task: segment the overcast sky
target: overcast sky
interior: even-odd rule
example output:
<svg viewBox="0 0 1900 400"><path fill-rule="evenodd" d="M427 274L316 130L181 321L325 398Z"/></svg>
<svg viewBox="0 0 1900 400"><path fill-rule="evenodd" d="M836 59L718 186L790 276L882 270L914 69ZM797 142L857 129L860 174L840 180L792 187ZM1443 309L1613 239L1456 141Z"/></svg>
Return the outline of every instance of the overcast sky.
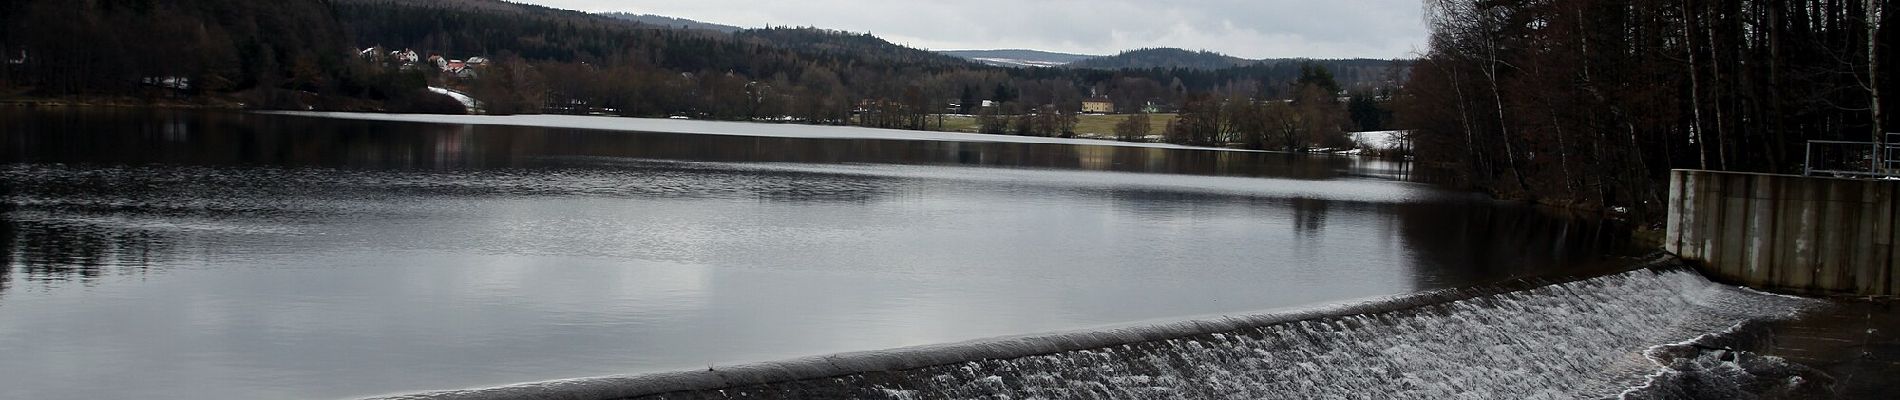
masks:
<svg viewBox="0 0 1900 400"><path fill-rule="evenodd" d="M739 1L735 0L514 0L558 8L597 12L618 11L662 15L742 27L807 26L870 33L899 44L934 50L1019 48L1100 55L1144 47L1178 47L1193 50L1210 50L1247 58L1399 58L1423 48L1426 39L1420 0L1210 0L1206 1L1098 0L964 0L960 1L872 0Z"/></svg>

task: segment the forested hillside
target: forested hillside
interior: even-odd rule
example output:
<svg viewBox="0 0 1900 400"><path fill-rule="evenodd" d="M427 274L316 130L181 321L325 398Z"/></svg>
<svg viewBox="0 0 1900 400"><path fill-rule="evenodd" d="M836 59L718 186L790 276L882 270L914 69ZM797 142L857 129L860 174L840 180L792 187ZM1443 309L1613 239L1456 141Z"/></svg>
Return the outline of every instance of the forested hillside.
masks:
<svg viewBox="0 0 1900 400"><path fill-rule="evenodd" d="M1258 62L1208 51L1191 51L1175 48L1151 48L1126 51L1112 56L1100 57L1081 60L1067 64L1066 67L1079 68L1116 70L1123 69L1183 69L1212 70L1250 65Z"/></svg>
<svg viewBox="0 0 1900 400"><path fill-rule="evenodd" d="M342 0L335 3L335 13L358 47L379 45L390 48L410 48L425 52L453 55L511 53L527 60L569 62L598 62L629 57L656 60L689 69L738 67L746 64L754 49L731 40L723 34L708 31L668 29L578 12L525 10L505 12L466 7L442 7L423 2L390 3L376 0Z"/></svg>
<svg viewBox="0 0 1900 400"><path fill-rule="evenodd" d="M832 63L844 62L860 64L874 64L894 68L927 68L943 70L972 67L972 63L960 58L894 44L872 35L813 28L796 28L776 27L772 28L740 30L734 33L735 38L774 47L796 51L810 58Z"/></svg>
<svg viewBox="0 0 1900 400"><path fill-rule="evenodd" d="M1802 171L1805 141L1816 139L1874 141L1879 131L1895 131L1891 115L1893 83L1895 34L1893 8L1886 1L1844 0L1761 1L1617 0L1552 0L1521 2L1428 0L1432 35L1430 54L1418 64L1402 97L1400 118L1414 127L1418 159L1455 173L1470 184L1510 198L1533 198L1555 203L1627 207L1642 217L1662 212L1668 169L1683 168L1789 173Z"/></svg>
<svg viewBox="0 0 1900 400"><path fill-rule="evenodd" d="M1367 90L1397 86L1404 78L1409 62L1394 60L1357 59L1333 60L1299 59L1280 59L1250 60L1207 51L1191 51L1170 48L1133 50L1112 56L1083 59L1063 66L1070 68L1116 71L1145 71L1154 76L1178 76L1190 82L1190 86L1205 87L1194 83L1217 81L1229 81L1249 76L1268 76L1289 80L1300 76L1300 67L1307 65L1315 65L1327 68L1344 89ZM1268 97L1282 99L1292 98L1292 92L1280 91Z"/></svg>
<svg viewBox="0 0 1900 400"><path fill-rule="evenodd" d="M1051 136L1070 135L1084 98L1111 100L1117 113L1253 109L1245 107L1206 107L1214 102L1258 106L1300 98L1342 113L1341 93L1349 92L1376 113L1381 93L1398 85L1405 63L1381 60L1283 61L1213 69L1163 68L1130 69L1002 68L891 43L871 35L812 28L765 28L731 32L670 28L592 14L490 0L291 0L266 4L228 0L31 0L3 3L7 32L0 45L10 59L0 75L0 97L39 98L115 96L199 103L240 102L246 108L363 109L403 112L461 112L461 107L423 89L428 85L468 92L487 113L575 113L862 125L914 129L932 128L934 114L985 114L992 132ZM1216 116L1222 134L1191 140L1197 143L1306 148L1322 143L1238 139L1233 130L1260 124ZM1371 126L1328 116L1329 132Z"/></svg>
<svg viewBox="0 0 1900 400"><path fill-rule="evenodd" d="M6 22L0 42L9 66L2 77L12 86L25 86L56 93L134 93L153 85L148 77L179 77L189 79L197 90L233 90L290 82L295 86L311 86L335 77L325 71L339 71L350 47L326 3L318 0L291 0L268 3L237 0L103 0L99 1L11 1L0 4L0 18Z"/></svg>
<svg viewBox="0 0 1900 400"><path fill-rule="evenodd" d="M599 14L604 16L659 27L708 30L725 33L735 32L743 28L725 25L657 15L628 13L624 12L611 12Z"/></svg>
<svg viewBox="0 0 1900 400"><path fill-rule="evenodd" d="M0 51L6 62L0 65L0 99L25 96L91 102L162 102L270 108L378 109L398 111L454 111L453 101L424 91L424 76L417 72L379 68L359 60L327 0L292 0L261 2L238 0L96 0L92 1L12 1L0 3L0 19L6 23L0 34Z"/></svg>
<svg viewBox="0 0 1900 400"><path fill-rule="evenodd" d="M790 119L812 123L856 123L882 127L924 128L928 114L944 112L974 114L985 99L997 105L997 113L1016 115L1049 106L1057 112L1077 113L1082 99L1094 95L1114 99L1117 112L1134 112L1146 108L1175 109L1192 93L1260 100L1292 98L1303 63L1291 62L1211 70L1144 69L1140 70L1026 70L988 67L953 57L895 45L871 35L810 28L775 28L743 30L727 35L701 30L659 29L644 25L574 21L577 16L556 15L523 17L517 13L482 13L456 7L420 7L354 0L338 6L340 17L359 44L414 48L456 56L483 55L499 60L493 69L517 64L536 72L518 85L472 84L477 96L491 102L490 112L538 112L533 103L501 104L519 98L562 105L548 112L598 112L635 116L682 116L724 119ZM1393 85L1400 76L1391 61L1318 61L1333 71L1346 89L1370 90Z"/></svg>

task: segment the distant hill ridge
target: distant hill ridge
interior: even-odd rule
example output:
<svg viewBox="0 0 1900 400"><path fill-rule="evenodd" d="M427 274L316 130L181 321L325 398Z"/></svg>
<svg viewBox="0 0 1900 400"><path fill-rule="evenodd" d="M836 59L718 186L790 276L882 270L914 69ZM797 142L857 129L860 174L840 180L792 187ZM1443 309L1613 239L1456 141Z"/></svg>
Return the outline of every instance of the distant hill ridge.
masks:
<svg viewBox="0 0 1900 400"><path fill-rule="evenodd" d="M970 65L970 61L964 59L892 43L871 34L807 27L769 27L758 29L745 29L734 32L732 37L769 46L822 56L851 58L866 62L901 62L935 66L949 66Z"/></svg>
<svg viewBox="0 0 1900 400"><path fill-rule="evenodd" d="M1009 67L1050 67L1066 65L1078 61L1100 57L1093 55L1070 54L1022 49L1000 49L996 50L946 50L936 51L939 53L971 60L994 66Z"/></svg>
<svg viewBox="0 0 1900 400"><path fill-rule="evenodd" d="M1236 57L1206 50L1194 51L1177 48L1145 48L1126 51L1110 56L1094 56L1019 49L981 50L943 50L938 53L969 59L989 65L1005 67L1059 67L1108 70L1135 69L1167 69L1212 70L1251 66L1258 64L1274 65L1285 62L1310 61L1303 59L1273 59L1255 60Z"/></svg>
<svg viewBox="0 0 1900 400"><path fill-rule="evenodd" d="M753 29L660 15L611 12L594 14L498 0L332 0L344 3L383 4L529 15L547 18L598 23L619 23L631 27L697 30L717 34L727 34L775 47L811 52L845 55L864 61L897 61L920 62L932 65L952 65L964 62L973 62L995 67L1059 67L1102 70L1151 69L1215 70L1263 64L1272 65L1297 59L1252 60L1205 50L1196 51L1177 48L1145 48L1126 51L1110 56L1102 56L1052 52L1028 49L955 50L928 51L891 43L873 35L817 28L770 27Z"/></svg>
<svg viewBox="0 0 1900 400"><path fill-rule="evenodd" d="M1189 95L1252 87L1259 98L1289 99L1291 84L1318 65L1328 69L1342 88L1390 89L1406 77L1404 60L1322 60L1257 62L1217 69L1190 69L1248 62L1216 53L1150 48L1102 58L1022 49L959 51L966 58L904 46L864 33L808 28L731 29L660 17L625 18L493 0L196 0L208 5L198 8L103 7L87 2L38 2L0 14L9 26L31 34L9 37L7 47L33 50L11 59L6 85L35 97L92 96L196 97L195 101L289 109L374 110L401 112L467 111L463 105L427 90L426 86L451 87L480 99L487 113L583 112L635 116L683 116L717 119L792 118L804 122L923 129L922 115L950 104L967 114L984 100L1015 112L1045 105L1080 110L1086 97L1111 97L1124 114L1153 103L1159 110L1184 107ZM457 59L487 58L476 70L437 71L427 68L386 68L397 64L365 48L405 49ZM1075 68L1041 68L1069 64L1127 69L1112 72ZM165 35L181 26L200 26L203 34ZM867 106L877 111L874 119L854 119L852 112ZM154 77L193 85L156 84ZM194 51L150 51L180 47Z"/></svg>
<svg viewBox="0 0 1900 400"><path fill-rule="evenodd" d="M378 5L389 5L448 9L469 11L492 12L519 14L554 15L569 16L585 16L590 14L582 12L507 1L493 0L328 0L335 3Z"/></svg>
<svg viewBox="0 0 1900 400"><path fill-rule="evenodd" d="M674 28L707 30L725 33L733 33L744 29L739 27L680 18L648 14L638 14L623 12L609 12L598 14L607 17L661 27Z"/></svg>
<svg viewBox="0 0 1900 400"><path fill-rule="evenodd" d="M1262 61L1244 59L1206 50L1192 51L1176 48L1147 48L1125 51L1116 55L1077 61L1065 66L1073 68L1098 69L1186 69L1209 70L1251 65Z"/></svg>

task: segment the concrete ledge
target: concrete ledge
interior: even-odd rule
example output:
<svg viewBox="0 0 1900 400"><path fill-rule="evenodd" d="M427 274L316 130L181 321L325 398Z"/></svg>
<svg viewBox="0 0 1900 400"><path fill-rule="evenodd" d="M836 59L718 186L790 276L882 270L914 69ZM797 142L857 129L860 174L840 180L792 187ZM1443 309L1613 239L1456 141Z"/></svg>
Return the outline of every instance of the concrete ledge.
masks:
<svg viewBox="0 0 1900 400"><path fill-rule="evenodd" d="M1692 170L1671 171L1665 249L1696 265L1716 279L1763 289L1822 295L1900 295L1900 282L1893 281L1894 271L1900 270L1900 259L1896 259L1896 197L1900 197L1900 181L1831 178Z"/></svg>

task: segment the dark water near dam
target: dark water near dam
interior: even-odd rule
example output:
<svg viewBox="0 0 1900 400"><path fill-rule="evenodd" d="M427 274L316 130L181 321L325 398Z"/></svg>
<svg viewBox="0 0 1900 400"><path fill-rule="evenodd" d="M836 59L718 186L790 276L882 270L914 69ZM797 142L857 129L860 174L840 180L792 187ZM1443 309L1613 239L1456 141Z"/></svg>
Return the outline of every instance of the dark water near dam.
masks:
<svg viewBox="0 0 1900 400"><path fill-rule="evenodd" d="M1406 164L1344 157L1086 144L899 140L886 136L767 137L381 121L199 111L105 111L0 109L0 398L339 398L614 374L665 371L1128 323L1254 312L1534 277L1592 273L1619 262L1606 256L1630 253L1619 230L1603 223L1411 182Z"/></svg>

